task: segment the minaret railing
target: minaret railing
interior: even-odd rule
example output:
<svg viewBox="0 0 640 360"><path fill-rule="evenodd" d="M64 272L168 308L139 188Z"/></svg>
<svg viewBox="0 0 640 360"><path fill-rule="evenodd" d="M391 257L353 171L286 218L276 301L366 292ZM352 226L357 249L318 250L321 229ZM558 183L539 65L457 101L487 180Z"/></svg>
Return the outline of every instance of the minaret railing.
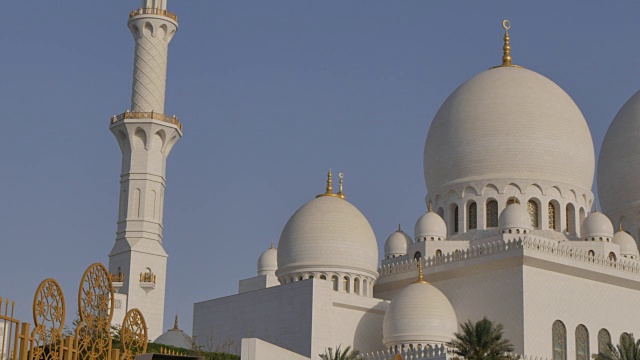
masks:
<svg viewBox="0 0 640 360"><path fill-rule="evenodd" d="M127 119L150 119L157 120L169 123L175 125L182 131L182 126L179 120L175 115L171 116L151 111L152 112L131 112L127 111L127 112L114 116L110 120L110 124L114 124L120 121Z"/></svg>
<svg viewBox="0 0 640 360"><path fill-rule="evenodd" d="M164 16L169 18L177 22L178 20L177 15L174 13L167 10L165 10L157 8L139 8L139 9L131 11L129 18L130 17L131 18L140 15L153 15Z"/></svg>

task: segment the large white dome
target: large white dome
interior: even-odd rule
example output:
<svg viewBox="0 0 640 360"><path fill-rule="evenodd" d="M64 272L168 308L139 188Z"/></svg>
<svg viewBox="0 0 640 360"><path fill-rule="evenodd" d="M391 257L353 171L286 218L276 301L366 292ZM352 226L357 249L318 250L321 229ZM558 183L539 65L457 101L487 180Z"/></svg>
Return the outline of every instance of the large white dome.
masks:
<svg viewBox="0 0 640 360"><path fill-rule="evenodd" d="M457 330L457 319L454 309L445 295L431 284L420 282L409 285L395 296L394 296L385 314L383 321L383 342L385 347L407 345L423 345L450 341Z"/></svg>
<svg viewBox="0 0 640 360"><path fill-rule="evenodd" d="M532 179L563 183L591 190L595 166L593 144L590 132L582 113L567 93L549 79L535 72L519 67L498 67L480 73L463 84L450 95L436 114L428 132L424 152L424 174L428 192L441 191L459 183L490 179L514 181L521 179Z"/></svg>
<svg viewBox="0 0 640 360"><path fill-rule="evenodd" d="M640 107L640 90L628 100L616 115L606 134L600 151L598 167L598 180L597 184L599 198L603 211L610 214L640 205L640 155Z"/></svg>
<svg viewBox="0 0 640 360"><path fill-rule="evenodd" d="M357 208L345 200L332 196L320 196L303 205L289 220L284 228L279 241L277 256L278 269L276 274L279 278L288 275L315 272L333 272L364 275L377 280L378 249L377 242L373 231L367 220Z"/></svg>

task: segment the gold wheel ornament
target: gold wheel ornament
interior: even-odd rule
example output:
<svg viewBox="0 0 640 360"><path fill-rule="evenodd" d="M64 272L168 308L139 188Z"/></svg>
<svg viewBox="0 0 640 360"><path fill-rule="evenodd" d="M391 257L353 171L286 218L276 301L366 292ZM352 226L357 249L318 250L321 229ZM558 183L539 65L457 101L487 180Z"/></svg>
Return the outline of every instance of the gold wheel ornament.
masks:
<svg viewBox="0 0 640 360"><path fill-rule="evenodd" d="M32 351L31 355L32 359L47 360L53 360L62 358L62 343L63 341L62 332L64 325L66 313L65 303L63 291L56 280L50 278L41 282L35 293L33 304L34 329L31 335L34 339Z"/></svg>
<svg viewBox="0 0 640 360"><path fill-rule="evenodd" d="M95 263L86 270L82 278L79 289L78 298L78 309L80 317L80 322L76 330L76 335L78 339L78 352L80 360L101 360L109 358L112 343L110 329L114 306L114 292L112 283L107 269L101 263Z"/></svg>
<svg viewBox="0 0 640 360"><path fill-rule="evenodd" d="M133 360L138 355L143 354L146 352L148 341L148 336L146 323L143 314L137 309L135 308L128 311L123 321L121 331L121 339L123 351L121 359L124 360Z"/></svg>

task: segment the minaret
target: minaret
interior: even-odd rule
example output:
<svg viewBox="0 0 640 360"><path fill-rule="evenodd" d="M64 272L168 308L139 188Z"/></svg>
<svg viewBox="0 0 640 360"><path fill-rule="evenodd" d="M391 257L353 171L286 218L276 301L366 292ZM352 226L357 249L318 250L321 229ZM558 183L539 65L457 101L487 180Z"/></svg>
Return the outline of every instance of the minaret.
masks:
<svg viewBox="0 0 640 360"><path fill-rule="evenodd" d="M150 339L154 339L162 334L164 309L167 255L162 245L163 213L165 185L166 160L172 148L182 135L182 127L176 117L164 115L165 92L168 46L178 27L177 17L166 9L166 0L143 0L142 7L130 13L128 25L135 39L135 53L131 110L112 118L110 128L118 141L122 154L119 209L115 244L109 256L109 270L114 275L114 286L117 290L116 301L116 312L120 314L134 308L140 309L145 317ZM114 318L113 323L123 320ZM118 309L118 298L122 308Z"/></svg>

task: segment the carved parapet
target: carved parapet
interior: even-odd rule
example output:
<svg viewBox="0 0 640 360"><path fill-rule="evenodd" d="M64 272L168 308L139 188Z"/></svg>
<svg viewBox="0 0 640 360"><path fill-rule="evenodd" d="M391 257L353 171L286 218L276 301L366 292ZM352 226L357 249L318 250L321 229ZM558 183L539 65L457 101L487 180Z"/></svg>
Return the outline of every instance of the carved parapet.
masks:
<svg viewBox="0 0 640 360"><path fill-rule="evenodd" d="M444 360L453 355L451 351L447 347L442 344L411 344L414 348L407 347L395 350L389 350L367 353L362 355L362 360L427 360L425 359L436 360L440 359Z"/></svg>
<svg viewBox="0 0 640 360"><path fill-rule="evenodd" d="M139 9L131 11L129 18L130 17L131 18L140 15L153 15L164 16L169 18L176 22L179 20L178 19L175 13L166 10L155 8L139 8Z"/></svg>
<svg viewBox="0 0 640 360"><path fill-rule="evenodd" d="M175 115L171 116L151 111L152 112L131 112L127 111L127 112L111 117L110 122L112 125L123 120L128 119L150 119L162 121L168 123L175 125L182 131L182 126L179 120Z"/></svg>
<svg viewBox="0 0 640 360"><path fill-rule="evenodd" d="M518 250L523 248L523 238L506 241L497 241L490 243L470 246L467 250L456 250L446 254L423 258L420 260L425 268L463 261L486 256ZM417 271L417 260L411 259L385 265L379 267L379 275L383 276Z"/></svg>

